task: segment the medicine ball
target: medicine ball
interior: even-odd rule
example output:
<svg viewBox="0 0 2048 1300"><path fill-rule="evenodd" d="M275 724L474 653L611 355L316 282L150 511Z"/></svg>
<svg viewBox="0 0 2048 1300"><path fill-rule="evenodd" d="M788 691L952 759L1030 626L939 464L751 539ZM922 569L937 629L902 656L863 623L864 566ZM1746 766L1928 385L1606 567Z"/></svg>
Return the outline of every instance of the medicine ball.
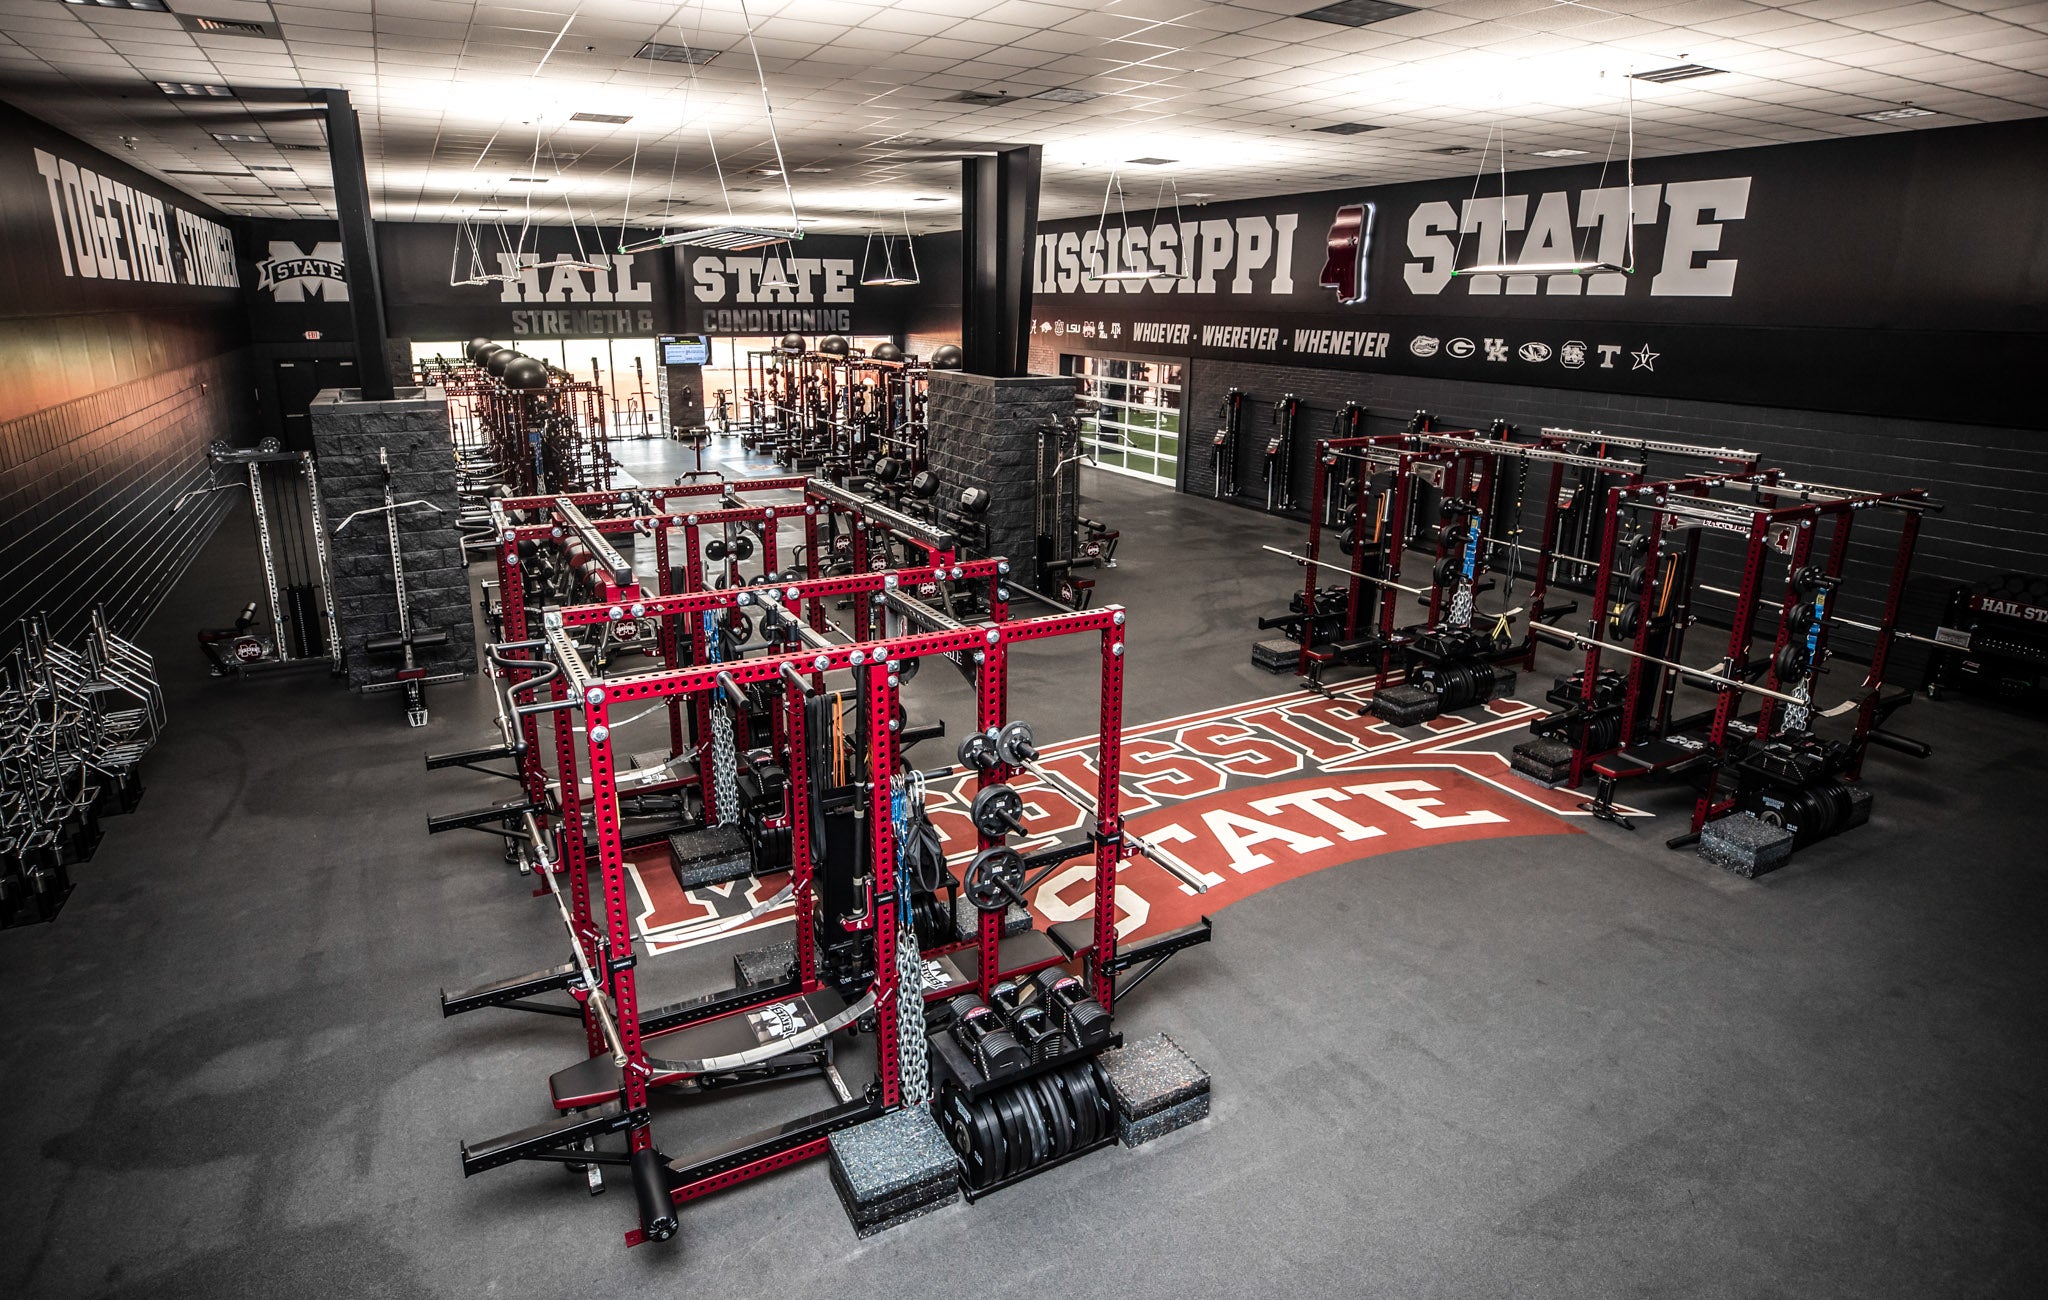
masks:
<svg viewBox="0 0 2048 1300"><path fill-rule="evenodd" d="M464 354L471 363L479 363L497 349L498 345L490 339L480 337L470 341L464 349Z"/></svg>
<svg viewBox="0 0 2048 1300"><path fill-rule="evenodd" d="M522 355L511 348L502 348L488 355L484 362L485 367L492 375L502 377L508 365Z"/></svg>
<svg viewBox="0 0 2048 1300"><path fill-rule="evenodd" d="M805 343L803 337L797 334L792 333L784 336L777 344L777 350L786 354L802 354L805 350Z"/></svg>
<svg viewBox="0 0 2048 1300"><path fill-rule="evenodd" d="M958 345L946 344L934 350L930 358L931 368L938 369L956 370L962 368L964 361L964 353Z"/></svg>
<svg viewBox="0 0 2048 1300"><path fill-rule="evenodd" d="M508 388L526 391L545 389L549 380L549 373L545 364L538 359L526 356L517 356L505 365L501 378Z"/></svg>
<svg viewBox="0 0 2048 1300"><path fill-rule="evenodd" d="M822 354L834 356L846 356L851 349L846 338L838 335L830 335L820 340L816 350Z"/></svg>
<svg viewBox="0 0 2048 1300"><path fill-rule="evenodd" d="M875 346L869 353L870 358L877 361L894 362L900 362L905 358L901 348L890 342L884 342Z"/></svg>

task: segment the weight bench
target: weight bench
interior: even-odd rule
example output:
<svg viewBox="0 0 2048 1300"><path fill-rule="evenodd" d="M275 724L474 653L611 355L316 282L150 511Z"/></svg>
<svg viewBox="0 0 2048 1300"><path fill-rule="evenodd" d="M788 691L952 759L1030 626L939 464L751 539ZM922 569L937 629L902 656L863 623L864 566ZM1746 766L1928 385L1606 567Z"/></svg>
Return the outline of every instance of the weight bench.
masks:
<svg viewBox="0 0 2048 1300"><path fill-rule="evenodd" d="M402 689L405 694L406 720L411 727L424 726L428 719L423 687L429 682L459 680L460 672L431 673L429 669L414 662L413 652L422 649L445 647L451 639L446 631L430 630L407 633L403 631L366 638L362 645L366 653L377 655L399 654L404 660L389 682L368 684L363 689L367 691Z"/></svg>

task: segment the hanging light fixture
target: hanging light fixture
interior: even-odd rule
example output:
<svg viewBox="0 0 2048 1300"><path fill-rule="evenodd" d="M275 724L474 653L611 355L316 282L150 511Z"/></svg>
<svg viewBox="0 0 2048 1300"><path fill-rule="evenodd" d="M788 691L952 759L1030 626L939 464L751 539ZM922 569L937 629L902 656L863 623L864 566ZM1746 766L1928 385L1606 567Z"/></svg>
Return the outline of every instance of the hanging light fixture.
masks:
<svg viewBox="0 0 2048 1300"><path fill-rule="evenodd" d="M771 251L766 257L762 276L757 283L757 290L793 290L797 286L786 263L781 255Z"/></svg>
<svg viewBox="0 0 2048 1300"><path fill-rule="evenodd" d="M774 170L781 178L790 213L790 230L779 231L735 224L702 229L668 231L629 243L622 243L616 250L623 255L683 245L730 251L746 251L774 244L801 240L803 233L788 167L782 151L763 69L746 0L739 0L747 41L756 68L757 84L774 153ZM733 215L731 201L713 138L712 156L730 219ZM688 63L691 92L695 89L697 65L692 61ZM682 42L687 55L689 46Z"/></svg>
<svg viewBox="0 0 2048 1300"><path fill-rule="evenodd" d="M907 273L896 265L895 235L878 229L879 221L869 230L863 254L860 284L874 286L913 286L921 283L921 276L916 260L912 238L907 227L907 211L902 214L903 232L901 236L902 251L908 262ZM882 243L883 265L879 270L873 267L874 242L879 234Z"/></svg>
<svg viewBox="0 0 2048 1300"><path fill-rule="evenodd" d="M1626 120L1627 138L1625 187L1627 210L1624 227L1625 255L1623 264L1585 258L1585 242L1595 227L1588 226L1580 238L1579 259L1570 261L1548 262L1509 262L1506 251L1507 217L1507 182L1505 164L1505 138L1502 132L1500 151L1501 211L1499 260L1459 269L1455 265L1458 256L1454 251L1452 276L1493 275L1534 275L1614 273L1631 275L1635 272L1633 153L1633 76L1627 81ZM1486 144L1483 148L1473 191L1474 203L1485 166L1487 149L1493 144L1494 132L1490 127ZM1603 162L1600 183L1604 187L1606 168L1611 159L1613 141L1611 136L1607 160ZM1461 218L1459 233L1460 250L1464 231Z"/></svg>
<svg viewBox="0 0 2048 1300"><path fill-rule="evenodd" d="M1106 237L1106 223L1110 200L1113 194L1119 209L1120 223L1119 246L1127 246L1131 229L1119 174L1112 170L1105 194L1097 232L1097 260L1084 267L1083 279L1091 282L1104 281L1140 282L1178 278L1173 275L1154 269L1121 268L1113 270L1107 268L1109 242ZM1179 205L1177 185L1175 181L1176 226L1178 226ZM1159 195L1155 195L1154 213L1157 213Z"/></svg>

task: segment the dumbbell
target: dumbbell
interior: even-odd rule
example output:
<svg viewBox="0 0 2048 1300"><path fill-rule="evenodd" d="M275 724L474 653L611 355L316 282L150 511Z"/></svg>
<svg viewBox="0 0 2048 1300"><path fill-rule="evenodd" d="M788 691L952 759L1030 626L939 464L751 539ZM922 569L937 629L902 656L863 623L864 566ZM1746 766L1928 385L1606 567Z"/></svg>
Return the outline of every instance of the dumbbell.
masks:
<svg viewBox="0 0 2048 1300"><path fill-rule="evenodd" d="M991 1008L973 995L960 995L947 1004L955 1019L950 1033L986 1078L992 1079L1021 1070L1030 1064L1030 1053L1009 1031Z"/></svg>
<svg viewBox="0 0 2048 1300"><path fill-rule="evenodd" d="M1087 1048L1106 1041L1112 1033L1112 1017L1089 992L1078 978L1055 967L1039 973L1035 978L1040 991L1040 1000L1053 1024L1073 1039L1077 1046Z"/></svg>
<svg viewBox="0 0 2048 1300"><path fill-rule="evenodd" d="M729 555L736 560L745 560L754 553L754 543L749 535L742 533L728 546L725 540L714 538L705 545L705 554L708 559L714 562L724 561Z"/></svg>
<svg viewBox="0 0 2048 1300"><path fill-rule="evenodd" d="M1041 1006L1034 1004L1021 1008L1009 1017L1011 1033L1029 1053L1034 1064L1040 1063L1066 1053L1065 1037L1051 1021L1045 1009Z"/></svg>

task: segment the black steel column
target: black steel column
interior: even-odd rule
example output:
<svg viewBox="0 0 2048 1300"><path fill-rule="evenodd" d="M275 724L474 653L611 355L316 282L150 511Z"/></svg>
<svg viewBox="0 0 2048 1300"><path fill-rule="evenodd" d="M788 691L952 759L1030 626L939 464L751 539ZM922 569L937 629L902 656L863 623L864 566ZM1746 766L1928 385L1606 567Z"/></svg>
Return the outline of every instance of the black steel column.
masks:
<svg viewBox="0 0 2048 1300"><path fill-rule="evenodd" d="M326 126L357 354L357 370L362 398L369 401L390 400L394 395L384 304L359 123L346 90L324 90L319 93L327 111Z"/></svg>
<svg viewBox="0 0 2048 1300"><path fill-rule="evenodd" d="M1032 301L1031 276L1039 200L1042 147L1033 145L1004 149L993 155L964 159L962 174L963 263L962 288L964 370L1001 378L1028 374L1029 329Z"/></svg>

